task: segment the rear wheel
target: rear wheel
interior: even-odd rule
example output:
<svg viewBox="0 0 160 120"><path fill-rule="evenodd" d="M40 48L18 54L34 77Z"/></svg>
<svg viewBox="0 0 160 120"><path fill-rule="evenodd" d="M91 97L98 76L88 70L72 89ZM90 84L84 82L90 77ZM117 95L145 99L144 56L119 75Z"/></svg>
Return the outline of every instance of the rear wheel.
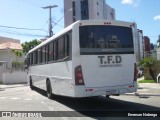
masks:
<svg viewBox="0 0 160 120"><path fill-rule="evenodd" d="M30 76L30 82L29 80L30 88L32 91L34 89L32 79Z"/></svg>
<svg viewBox="0 0 160 120"><path fill-rule="evenodd" d="M110 95L106 95L106 98L110 98Z"/></svg>
<svg viewBox="0 0 160 120"><path fill-rule="evenodd" d="M47 93L47 97L50 99L53 97L51 84L49 79L47 79L46 84Z"/></svg>

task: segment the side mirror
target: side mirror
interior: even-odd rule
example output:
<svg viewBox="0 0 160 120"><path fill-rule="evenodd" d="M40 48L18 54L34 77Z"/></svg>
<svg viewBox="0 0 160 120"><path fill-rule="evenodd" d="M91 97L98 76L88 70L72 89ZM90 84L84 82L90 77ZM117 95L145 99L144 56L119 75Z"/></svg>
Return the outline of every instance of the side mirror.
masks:
<svg viewBox="0 0 160 120"><path fill-rule="evenodd" d="M25 60L25 69L28 69L29 65L29 59L27 57Z"/></svg>

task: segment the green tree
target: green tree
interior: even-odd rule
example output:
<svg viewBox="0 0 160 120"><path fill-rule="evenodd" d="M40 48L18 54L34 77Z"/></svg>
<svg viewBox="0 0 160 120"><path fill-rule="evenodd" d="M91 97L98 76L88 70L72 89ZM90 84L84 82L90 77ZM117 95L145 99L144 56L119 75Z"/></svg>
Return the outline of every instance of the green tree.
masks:
<svg viewBox="0 0 160 120"><path fill-rule="evenodd" d="M156 62L156 60L155 59L151 57L146 57L148 58L145 58L139 62L139 66L141 66L149 68L149 73L153 79L154 80L156 80L154 74L152 67L153 67L153 66Z"/></svg>
<svg viewBox="0 0 160 120"><path fill-rule="evenodd" d="M21 50L17 50L13 49L12 52L15 53L16 57L20 57L18 58L22 57L23 53Z"/></svg>
<svg viewBox="0 0 160 120"><path fill-rule="evenodd" d="M27 52L41 43L41 41L40 41L36 39L29 42L26 42L22 44L23 49L23 53L25 53L26 55Z"/></svg>
<svg viewBox="0 0 160 120"><path fill-rule="evenodd" d="M17 50L13 49L12 51L15 55L16 56L16 60L12 62L12 68L18 68L23 67L23 62L20 61L21 56L22 58L23 52L22 50Z"/></svg>

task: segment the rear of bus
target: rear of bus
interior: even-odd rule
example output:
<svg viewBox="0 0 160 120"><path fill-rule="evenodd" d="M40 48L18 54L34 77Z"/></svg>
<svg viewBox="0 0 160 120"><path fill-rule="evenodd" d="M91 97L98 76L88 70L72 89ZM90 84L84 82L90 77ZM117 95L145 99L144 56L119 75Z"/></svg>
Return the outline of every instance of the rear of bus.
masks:
<svg viewBox="0 0 160 120"><path fill-rule="evenodd" d="M75 93L75 97L87 97L91 96L110 95L118 95L127 93L136 92L137 90L136 67L136 58L134 50L134 44L136 39L134 30L134 26L132 23L113 21L78 21L77 26L73 32L73 42L72 47L73 51L73 78L75 81L75 85L74 89Z"/></svg>

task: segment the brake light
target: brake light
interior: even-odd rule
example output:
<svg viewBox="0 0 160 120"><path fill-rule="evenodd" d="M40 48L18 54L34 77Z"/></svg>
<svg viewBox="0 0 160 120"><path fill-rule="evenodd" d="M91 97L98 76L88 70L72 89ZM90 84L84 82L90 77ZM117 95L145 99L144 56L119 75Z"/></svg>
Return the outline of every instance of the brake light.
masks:
<svg viewBox="0 0 160 120"><path fill-rule="evenodd" d="M138 81L137 80L137 74L138 72L136 62L134 65L134 82Z"/></svg>
<svg viewBox="0 0 160 120"><path fill-rule="evenodd" d="M111 22L104 22L104 25L111 25Z"/></svg>
<svg viewBox="0 0 160 120"><path fill-rule="evenodd" d="M82 73L82 69L81 65L80 65L76 67L75 70L75 85L84 85L83 74Z"/></svg>

